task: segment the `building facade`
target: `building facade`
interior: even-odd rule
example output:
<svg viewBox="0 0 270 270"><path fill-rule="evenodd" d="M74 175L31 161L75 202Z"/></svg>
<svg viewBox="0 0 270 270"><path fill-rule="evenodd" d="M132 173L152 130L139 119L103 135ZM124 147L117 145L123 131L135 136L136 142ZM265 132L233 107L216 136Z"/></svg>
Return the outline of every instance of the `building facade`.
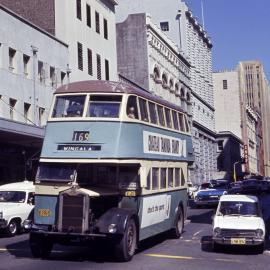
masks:
<svg viewBox="0 0 270 270"><path fill-rule="evenodd" d="M119 0L116 9L116 18L117 22L121 22L125 20L128 14L143 13L149 13L154 23L159 26L173 42L177 44L182 56L190 63L190 79L191 93L190 102L192 106L193 124L193 139L195 158L195 162L190 176L190 180L195 183L200 183L215 177L217 170L215 131L214 109L212 75L212 55L211 51L212 45L210 40L207 34L184 2L176 0L169 1L157 0Z"/></svg>
<svg viewBox="0 0 270 270"><path fill-rule="evenodd" d="M44 128L47 118L53 93L56 87L67 82L68 78L67 70L68 64L68 46L64 43L45 31L14 13L0 4L0 112L0 183L6 181L19 180L29 176L27 171L26 164L27 161L31 162L31 158L40 150L44 133Z"/></svg>
<svg viewBox="0 0 270 270"><path fill-rule="evenodd" d="M4 5L15 12L66 43L69 47L69 63L70 81L99 79L106 80L118 80L117 71L115 16L114 8L117 2L114 0L55 0L16 0L12 1L6 0L0 0L0 3Z"/></svg>

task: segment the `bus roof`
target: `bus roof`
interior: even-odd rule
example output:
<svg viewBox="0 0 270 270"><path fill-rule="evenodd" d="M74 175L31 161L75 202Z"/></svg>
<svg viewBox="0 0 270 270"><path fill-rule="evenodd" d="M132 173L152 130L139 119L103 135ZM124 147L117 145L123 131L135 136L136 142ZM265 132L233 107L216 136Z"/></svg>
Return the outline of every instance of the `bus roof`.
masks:
<svg viewBox="0 0 270 270"><path fill-rule="evenodd" d="M67 84L60 87L56 89L55 94L74 93L120 93L133 94L150 100L156 102L173 109L183 112L181 107L167 101L149 92L122 82L117 82L97 80L89 80L87 81L80 81Z"/></svg>

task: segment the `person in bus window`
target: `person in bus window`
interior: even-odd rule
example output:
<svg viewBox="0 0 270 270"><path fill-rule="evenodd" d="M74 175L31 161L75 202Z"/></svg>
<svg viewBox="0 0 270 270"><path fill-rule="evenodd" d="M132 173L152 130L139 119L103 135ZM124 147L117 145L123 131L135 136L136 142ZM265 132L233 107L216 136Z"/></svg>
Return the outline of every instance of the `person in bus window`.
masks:
<svg viewBox="0 0 270 270"><path fill-rule="evenodd" d="M128 113L128 117L134 119L135 119L135 109L132 105L130 108L129 106Z"/></svg>
<svg viewBox="0 0 270 270"><path fill-rule="evenodd" d="M83 106L78 102L74 102L68 107L67 112L67 116L70 117L81 116L83 111Z"/></svg>

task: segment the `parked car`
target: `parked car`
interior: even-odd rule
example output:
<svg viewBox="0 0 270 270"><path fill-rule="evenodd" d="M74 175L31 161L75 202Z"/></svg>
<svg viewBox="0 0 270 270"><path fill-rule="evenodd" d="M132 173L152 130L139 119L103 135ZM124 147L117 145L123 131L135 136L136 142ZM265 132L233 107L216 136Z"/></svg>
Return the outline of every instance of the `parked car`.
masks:
<svg viewBox="0 0 270 270"><path fill-rule="evenodd" d="M243 180L242 185L242 192L245 194L257 194L261 192L261 181L263 180L253 179L245 179L247 180Z"/></svg>
<svg viewBox="0 0 270 270"><path fill-rule="evenodd" d="M213 245L215 250L219 245L231 245L235 246L239 245L246 246L256 246L258 252L262 253L264 249L265 239L265 224L263 219L261 210L260 205L256 196L246 195L223 195L220 199L213 221Z"/></svg>
<svg viewBox="0 0 270 270"><path fill-rule="evenodd" d="M211 183L208 184L210 185L201 185L199 189L194 195L194 202L195 206L215 205L217 205L219 201L220 196L227 193L228 187L229 189L228 182L229 181L223 180L225 181L218 180L220 181L215 181Z"/></svg>
<svg viewBox="0 0 270 270"><path fill-rule="evenodd" d="M28 181L19 182L15 183L7 184L0 186L0 228L5 230L9 236L13 236L17 234L23 227L23 222L28 219L32 209L34 208L34 187L33 182Z"/></svg>

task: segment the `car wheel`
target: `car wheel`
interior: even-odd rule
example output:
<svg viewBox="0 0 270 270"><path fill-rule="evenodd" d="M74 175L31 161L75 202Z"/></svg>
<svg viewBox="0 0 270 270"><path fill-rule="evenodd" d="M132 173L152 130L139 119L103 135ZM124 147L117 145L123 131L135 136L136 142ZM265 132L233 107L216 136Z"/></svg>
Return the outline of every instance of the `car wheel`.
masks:
<svg viewBox="0 0 270 270"><path fill-rule="evenodd" d="M17 234L19 230L19 226L17 222L15 220L11 220L8 225L7 228L7 234L12 237L16 235Z"/></svg>
<svg viewBox="0 0 270 270"><path fill-rule="evenodd" d="M125 231L119 242L116 243L114 249L115 256L118 261L125 262L130 261L135 253L135 252L137 245L137 229L134 218L130 218L127 223L125 230Z"/></svg>
<svg viewBox="0 0 270 270"><path fill-rule="evenodd" d="M39 235L34 233L30 233L29 243L31 252L34 258L48 258L50 255L51 251L53 247L53 243L48 239L42 235Z"/></svg>
<svg viewBox="0 0 270 270"><path fill-rule="evenodd" d="M174 238L178 239L181 235L183 231L184 225L184 218L183 211L181 207L178 207L178 210L175 218L174 225L174 226L171 231L171 236Z"/></svg>

